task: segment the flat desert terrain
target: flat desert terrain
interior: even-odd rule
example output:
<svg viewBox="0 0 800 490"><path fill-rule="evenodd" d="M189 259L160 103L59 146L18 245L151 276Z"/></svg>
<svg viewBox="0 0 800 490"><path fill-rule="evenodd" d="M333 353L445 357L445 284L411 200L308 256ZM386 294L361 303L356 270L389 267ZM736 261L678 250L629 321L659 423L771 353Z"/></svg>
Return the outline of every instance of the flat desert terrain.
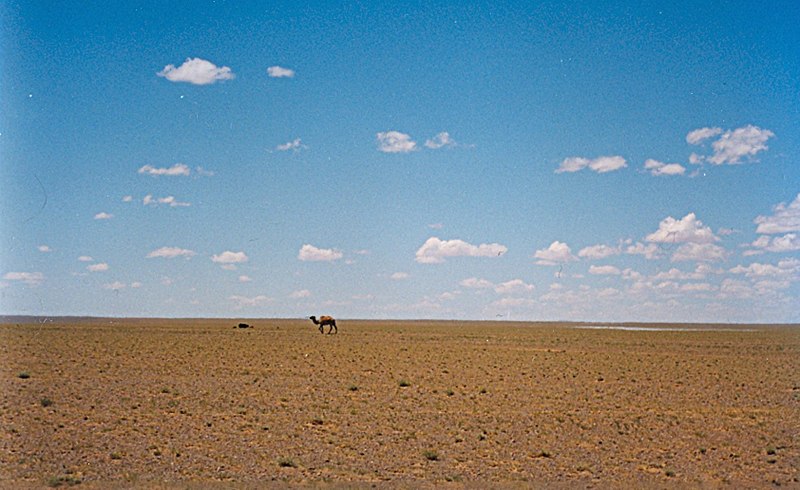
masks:
<svg viewBox="0 0 800 490"><path fill-rule="evenodd" d="M39 488L76 485L80 488L375 487L696 488L800 487L800 327L657 325L672 330L576 328L574 324L488 322L338 321L339 335L321 335L309 320L165 320L60 319L25 323L9 318L0 327L0 487ZM240 321L253 323L253 329L231 328Z"/></svg>

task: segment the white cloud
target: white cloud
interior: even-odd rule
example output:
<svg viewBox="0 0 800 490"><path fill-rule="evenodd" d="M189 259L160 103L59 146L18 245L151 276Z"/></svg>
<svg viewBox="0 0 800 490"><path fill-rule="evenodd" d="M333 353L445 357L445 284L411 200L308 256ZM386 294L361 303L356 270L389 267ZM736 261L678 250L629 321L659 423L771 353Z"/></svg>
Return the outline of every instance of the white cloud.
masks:
<svg viewBox="0 0 800 490"><path fill-rule="evenodd" d="M684 175L686 168L677 163L664 163L651 159L647 159L644 165L645 169L650 171L651 175L658 176Z"/></svg>
<svg viewBox="0 0 800 490"><path fill-rule="evenodd" d="M673 254L671 258L672 262L687 261L705 262L712 261L722 261L728 258L729 253L723 248L717 245L710 243L701 243L689 242L681 245Z"/></svg>
<svg viewBox="0 0 800 490"><path fill-rule="evenodd" d="M378 142L378 147L381 152L388 153L407 153L416 150L416 143L412 141L409 135L396 131L388 131L386 132L380 132L376 134Z"/></svg>
<svg viewBox="0 0 800 490"><path fill-rule="evenodd" d="M92 262L94 259L90 256L79 256L77 260L81 262Z"/></svg>
<svg viewBox="0 0 800 490"><path fill-rule="evenodd" d="M720 136L720 138L712 143L714 154L707 160L715 165L728 164L740 164L743 157L751 157L764 150L768 149L765 143L770 138L774 136L774 132L750 125L731 131L727 131Z"/></svg>
<svg viewBox="0 0 800 490"><path fill-rule="evenodd" d="M434 223L427 225L429 229L434 229L438 230L443 228L445 226L441 223Z"/></svg>
<svg viewBox="0 0 800 490"><path fill-rule="evenodd" d="M246 275L241 275L238 277L238 281L243 283L247 282L251 282L252 280L253 279Z"/></svg>
<svg viewBox="0 0 800 490"><path fill-rule="evenodd" d="M689 213L684 218L677 220L671 217L666 218L660 222L658 230L646 237L646 241L658 243L711 243L719 240L714 234L712 230L697 219L695 213Z"/></svg>
<svg viewBox="0 0 800 490"><path fill-rule="evenodd" d="M122 198L123 203L124 202L132 202L133 200L133 196L129 195L127 195Z"/></svg>
<svg viewBox="0 0 800 490"><path fill-rule="evenodd" d="M460 286L471 289L485 289L492 288L495 286L492 282L485 279L479 279L475 277L462 280L459 284Z"/></svg>
<svg viewBox="0 0 800 490"><path fill-rule="evenodd" d="M110 268L109 267L107 263L99 263L95 264L92 264L86 267L87 270L91 272L101 272L106 271Z"/></svg>
<svg viewBox="0 0 800 490"><path fill-rule="evenodd" d="M275 65L277 66L271 66L267 68L267 72L269 77L274 78L292 78L296 75L294 70L282 67Z"/></svg>
<svg viewBox="0 0 800 490"><path fill-rule="evenodd" d="M189 176L191 172L190 168L186 164L180 163L176 163L170 167L164 168L157 168L148 164L141 167L138 171L139 174L144 174L156 176L166 175L167 176Z"/></svg>
<svg viewBox="0 0 800 490"><path fill-rule="evenodd" d="M144 285L142 283L138 281L135 281L130 284L131 289L132 288L140 288Z"/></svg>
<svg viewBox="0 0 800 490"><path fill-rule="evenodd" d="M198 175L203 176L214 176L216 172L209 170L202 168L204 167L197 166L195 169Z"/></svg>
<svg viewBox="0 0 800 490"><path fill-rule="evenodd" d="M572 255L570 247L566 244L558 241L555 241L546 249L537 250L534 254L534 258L541 259L536 262L539 265L555 265L558 263L564 263L577 260L577 258Z"/></svg>
<svg viewBox="0 0 800 490"><path fill-rule="evenodd" d="M43 273L39 272L8 272L2 278L9 281L19 281L29 285L34 286L40 284L44 279Z"/></svg>
<svg viewBox="0 0 800 490"><path fill-rule="evenodd" d="M408 278L409 274L405 272L396 272L392 274L391 273L390 279L395 280L403 280Z"/></svg>
<svg viewBox="0 0 800 490"><path fill-rule="evenodd" d="M777 265L758 263L752 263L745 267L741 265L732 268L729 272L736 274L743 274L749 278L775 277L785 279L797 280L800 272L800 260L792 258L779 261Z"/></svg>
<svg viewBox="0 0 800 490"><path fill-rule="evenodd" d="M578 253L579 257L591 259L601 259L620 254L621 250L616 247L612 247L602 244L583 248Z"/></svg>
<svg viewBox="0 0 800 490"><path fill-rule="evenodd" d="M800 250L800 235L793 233L788 233L785 235L777 237L772 237L765 235L761 236L753 242L750 245L759 249L745 252L746 255L755 255L766 251L780 253Z"/></svg>
<svg viewBox="0 0 800 490"><path fill-rule="evenodd" d="M53 251L48 245L41 245L37 247L37 249L38 251L44 253L49 253Z"/></svg>
<svg viewBox="0 0 800 490"><path fill-rule="evenodd" d="M589 159L581 157L572 157L566 158L555 172L558 173L568 172L570 173L579 171L585 168L588 168L598 173L604 173L617 170L627 166L625 159L620 156L604 156L594 159Z"/></svg>
<svg viewBox="0 0 800 490"><path fill-rule="evenodd" d="M686 138L686 142L693 145L696 145L707 139L718 135L722 133L722 129L717 127L711 128L707 127L705 128L697 129L692 131L687 134Z"/></svg>
<svg viewBox="0 0 800 490"><path fill-rule="evenodd" d="M589 274L598 275L620 275L621 273L620 269L614 266L608 265L603 266L599 266L591 265L589 269Z"/></svg>
<svg viewBox="0 0 800 490"><path fill-rule="evenodd" d="M298 259L302 261L333 261L341 259L343 256L343 252L333 249L321 249L309 244L304 244L301 248L298 254Z"/></svg>
<svg viewBox="0 0 800 490"><path fill-rule="evenodd" d="M293 299L299 299L311 297L312 293L307 289L302 289L304 290L299 290L292 292L289 296Z"/></svg>
<svg viewBox="0 0 800 490"><path fill-rule="evenodd" d="M239 252L225 251L220 254L216 254L212 256L211 260L215 263L222 264L230 264L243 263L249 260L248 256L243 252Z"/></svg>
<svg viewBox="0 0 800 490"><path fill-rule="evenodd" d="M672 268L668 271L664 272L660 272L653 276L653 279L658 280L690 280L703 279L706 274L698 271L692 272L685 272L675 268Z"/></svg>
<svg viewBox="0 0 800 490"><path fill-rule="evenodd" d="M181 66L177 68L171 64L165 66L163 70L157 73L158 76L163 77L172 82L185 82L197 85L205 85L212 84L221 80L229 80L236 77L228 66L218 67L209 61L198 58L187 58Z"/></svg>
<svg viewBox="0 0 800 490"><path fill-rule="evenodd" d="M158 249L150 252L145 258L166 258L170 259L182 256L188 258L197 254L193 251L188 249L183 249L176 247L162 247Z"/></svg>
<svg viewBox="0 0 800 490"><path fill-rule="evenodd" d="M191 203L177 201L173 196L169 196L161 198L155 198L149 194L143 198L143 202L144 206L151 205L155 206L163 204L169 205L171 207L187 207L191 205Z"/></svg>
<svg viewBox="0 0 800 490"><path fill-rule="evenodd" d="M652 243L646 245L638 241L636 244L630 245L626 248L625 253L631 255L643 255L648 260L653 260L659 258L660 254L660 251L658 246Z"/></svg>
<svg viewBox="0 0 800 490"><path fill-rule="evenodd" d="M114 215L109 213L103 212L101 212L94 215L94 219L97 220L107 220L113 218Z"/></svg>
<svg viewBox="0 0 800 490"><path fill-rule="evenodd" d="M415 260L419 263L423 263L427 264L444 262L446 258L455 257L497 257L507 252L507 247L497 243L473 245L458 239L450 240L442 240L437 237L431 237L417 250Z"/></svg>
<svg viewBox="0 0 800 490"><path fill-rule="evenodd" d="M426 140L425 145L426 147L432 149L438 149L444 147L451 147L456 146L456 142L451 138L448 132L439 132L434 138Z"/></svg>
<svg viewBox="0 0 800 490"><path fill-rule="evenodd" d="M685 139L690 144L697 145L710 138L719 136L711 145L714 153L710 156L702 156L693 153L690 159L690 163L699 163L703 161L707 161L714 165L731 164L740 164L745 156L751 159L758 153L768 149L766 142L775 135L772 131L751 125L747 125L733 130L728 130L723 132L721 128L703 128L690 132Z"/></svg>
<svg viewBox="0 0 800 490"><path fill-rule="evenodd" d="M296 152L297 151L307 148L306 145L302 145L301 138L297 138L293 140L282 144L277 145L275 148L278 151L287 151L291 150Z"/></svg>
<svg viewBox="0 0 800 490"><path fill-rule="evenodd" d="M508 294L529 292L534 290L534 286L526 283L520 279L515 279L495 285L494 287L495 293L503 295Z"/></svg>
<svg viewBox="0 0 800 490"><path fill-rule="evenodd" d="M261 305L268 303L273 300L267 296L263 295L258 295L254 297L248 297L237 295L233 295L228 298L235 303L237 308L249 307L253 307Z"/></svg>
<svg viewBox="0 0 800 490"><path fill-rule="evenodd" d="M114 291L118 291L123 289L126 288L126 284L118 281L114 281L116 282L104 284L102 288L112 290Z"/></svg>
<svg viewBox="0 0 800 490"><path fill-rule="evenodd" d="M770 216L759 216L753 221L758 225L756 232L760 234L776 234L800 231L800 192L790 204L780 203L773 208L773 214Z"/></svg>

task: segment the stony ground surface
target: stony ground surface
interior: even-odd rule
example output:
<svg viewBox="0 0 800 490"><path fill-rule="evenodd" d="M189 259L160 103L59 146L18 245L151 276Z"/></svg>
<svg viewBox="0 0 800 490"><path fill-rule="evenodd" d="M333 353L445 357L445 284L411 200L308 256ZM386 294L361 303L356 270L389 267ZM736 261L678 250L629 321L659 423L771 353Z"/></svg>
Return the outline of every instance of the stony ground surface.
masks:
<svg viewBox="0 0 800 490"><path fill-rule="evenodd" d="M252 320L253 329L230 328L240 320L57 320L45 324L0 324L0 486L9 488L77 485L81 488L136 487L225 488L231 484L261 488L296 486L461 487L745 487L800 486L800 328L750 327L753 331L656 332L576 329L556 324L339 321L339 335L320 335L310 321Z"/></svg>

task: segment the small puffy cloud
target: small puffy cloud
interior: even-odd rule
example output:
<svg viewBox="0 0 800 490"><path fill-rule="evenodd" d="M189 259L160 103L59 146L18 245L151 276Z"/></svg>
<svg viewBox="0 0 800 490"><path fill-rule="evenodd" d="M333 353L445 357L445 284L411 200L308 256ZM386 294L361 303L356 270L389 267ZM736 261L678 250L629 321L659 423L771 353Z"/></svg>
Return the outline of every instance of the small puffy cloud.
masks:
<svg viewBox="0 0 800 490"><path fill-rule="evenodd" d="M304 244L301 248L298 254L298 259L302 261L333 261L341 259L343 256L343 252L333 249L322 249L309 244Z"/></svg>
<svg viewBox="0 0 800 490"><path fill-rule="evenodd" d="M652 159L647 159L643 167L655 176L660 176L683 175L687 169L678 163L665 163Z"/></svg>
<svg viewBox="0 0 800 490"><path fill-rule="evenodd" d="M403 280L408 278L409 274L405 272L396 272L392 274L391 273L390 279L395 280Z"/></svg>
<svg viewBox="0 0 800 490"><path fill-rule="evenodd" d="M497 294L504 295L529 292L534 290L534 286L526 283L520 279L515 279L504 282L503 283L495 284L487 280L474 277L462 280L459 284L462 287L470 289L493 289Z"/></svg>
<svg viewBox="0 0 800 490"><path fill-rule="evenodd" d="M191 170L186 164L180 163L176 163L170 167L161 168L154 167L148 164L141 167L138 171L139 174L143 174L155 176L159 176L163 175L168 176L190 176Z"/></svg>
<svg viewBox="0 0 800 490"><path fill-rule="evenodd" d="M629 245L625 248L625 253L629 255L642 255L648 260L653 260L659 258L660 254L659 248L655 243L644 244L638 241L637 243Z"/></svg>
<svg viewBox="0 0 800 490"><path fill-rule="evenodd" d="M132 288L140 288L144 285L142 283L138 281L135 281L130 284L131 289Z"/></svg>
<svg viewBox="0 0 800 490"><path fill-rule="evenodd" d="M442 240L437 237L431 237L418 249L415 255L416 262L425 264L440 263L444 262L446 258L459 257L497 257L507 252L507 247L497 243L474 245L458 239L450 240Z"/></svg>
<svg viewBox="0 0 800 490"><path fill-rule="evenodd" d="M471 289L486 289L494 287L494 285L492 282L485 279L479 279L475 277L462 280L459 284L460 286Z"/></svg>
<svg viewBox="0 0 800 490"><path fill-rule="evenodd" d="M751 157L764 150L768 149L766 143L768 139L774 136L774 132L750 125L731 131L727 131L720 136L720 138L712 143L714 154L707 160L715 165L728 164L740 164L743 157Z"/></svg>
<svg viewBox="0 0 800 490"><path fill-rule="evenodd" d="M720 128L703 128L690 132L686 138L687 142L694 145L700 144L707 139L717 137L712 143L713 154L709 156L693 155L690 162L695 163L707 161L714 165L731 164L740 164L745 156L751 159L758 153L768 149L766 142L775 135L772 131L751 125L723 132Z"/></svg>
<svg viewBox="0 0 800 490"><path fill-rule="evenodd" d="M646 241L657 243L711 243L719 240L714 234L712 230L697 219L695 213L689 213L684 218L677 220L671 217L666 218L660 222L658 230L646 237Z"/></svg>
<svg viewBox="0 0 800 490"><path fill-rule="evenodd" d="M616 247L612 247L602 244L583 248L578 252L578 256L582 258L593 259L601 259L620 254L621 250Z"/></svg>
<svg viewBox="0 0 800 490"><path fill-rule="evenodd" d="M149 194L143 198L143 204L146 206L150 205L153 206L157 206L163 204L168 205L171 207L186 207L191 206L191 203L177 201L174 196L168 196L161 198L155 198Z"/></svg>
<svg viewBox="0 0 800 490"><path fill-rule="evenodd" d="M90 272L101 272L106 271L110 268L109 267L107 263L95 263L97 264L92 264L86 267L86 269Z"/></svg>
<svg viewBox="0 0 800 490"><path fill-rule="evenodd" d="M389 131L385 132L380 132L375 135L378 141L378 148L381 152L388 153L408 153L416 150L416 143L411 139L409 135L396 131Z"/></svg>
<svg viewBox="0 0 800 490"><path fill-rule="evenodd" d="M28 285L34 286L40 284L44 279L43 273L39 272L9 272L3 275L3 279L9 281L17 281L22 282Z"/></svg>
<svg viewBox="0 0 800 490"><path fill-rule="evenodd" d="M243 263L249 260L248 256L243 252L239 252L225 251L220 254L216 254L212 256L211 260L215 263L222 264L230 264Z"/></svg>
<svg viewBox="0 0 800 490"><path fill-rule="evenodd" d="M248 297L237 295L232 295L228 299L234 302L237 308L252 307L259 306L270 302L273 300L269 297L264 295L259 295L252 297Z"/></svg>
<svg viewBox="0 0 800 490"><path fill-rule="evenodd" d="M287 151L291 150L296 152L297 151L307 148L305 145L303 145L300 138L297 138L293 140L282 144L277 145L275 148L278 151Z"/></svg>
<svg viewBox="0 0 800 490"><path fill-rule="evenodd" d="M660 272L653 276L653 279L661 281L668 280L672 281L679 280L692 280L703 279L706 274L700 271L690 272L685 272L675 268L672 268L667 271Z"/></svg>
<svg viewBox="0 0 800 490"><path fill-rule="evenodd" d="M292 292L289 296L290 298L295 299L299 299L311 297L312 293L307 289L302 289L304 290L299 290Z"/></svg>
<svg viewBox="0 0 800 490"><path fill-rule="evenodd" d="M559 241L555 241L546 249L537 250L534 254L535 258L539 259L536 263L539 265L555 265L559 263L564 263L577 260L577 258L572 255L570 247L566 244Z"/></svg>
<svg viewBox="0 0 800 490"><path fill-rule="evenodd" d="M750 244L751 246L756 248L758 250L751 250L744 253L748 255L754 255L766 251L779 253L790 252L800 250L800 235L793 233L788 233L782 236L774 237L763 235Z"/></svg>
<svg viewBox="0 0 800 490"><path fill-rule="evenodd" d="M241 275L238 277L238 281L244 283L249 282L253 281L251 280L253 279L246 275Z"/></svg>
<svg viewBox="0 0 800 490"><path fill-rule="evenodd" d="M129 195L127 195L122 198L123 203L124 202L132 202L133 200L133 196Z"/></svg>
<svg viewBox="0 0 800 490"><path fill-rule="evenodd" d="M91 256L87 256L83 255L85 256L79 256L77 260L81 262L91 262L94 260Z"/></svg>
<svg viewBox="0 0 800 490"><path fill-rule="evenodd" d="M534 286L526 283L520 279L514 279L495 285L494 288L495 292L502 295L529 292L534 290Z"/></svg>
<svg viewBox="0 0 800 490"><path fill-rule="evenodd" d="M448 132L441 132L431 139L428 139L425 143L425 147L432 149L438 149L444 147L451 147L456 146L456 142L451 138Z"/></svg>
<svg viewBox="0 0 800 490"><path fill-rule="evenodd" d="M184 82L199 85L208 85L219 81L232 79L236 77L228 66L219 67L209 61L198 58L187 58L183 64L177 68L171 64L165 66L163 70L157 73L158 76L163 77L172 82Z"/></svg>
<svg viewBox="0 0 800 490"><path fill-rule="evenodd" d="M780 203L773 208L773 214L770 216L759 216L753 221L758 225L756 232L760 234L776 234L800 231L800 194L798 194L792 202L787 205L786 203Z"/></svg>
<svg viewBox="0 0 800 490"><path fill-rule="evenodd" d="M100 213L95 214L93 219L98 220L107 220L113 218L113 214L108 213L104 212L100 212Z"/></svg>
<svg viewBox="0 0 800 490"><path fill-rule="evenodd" d="M188 258L197 254L193 251L188 249L184 249L176 247L162 247L158 249L150 252L145 258L166 258L170 259L178 257L184 257Z"/></svg>
<svg viewBox="0 0 800 490"><path fill-rule="evenodd" d="M117 291L121 290L127 287L126 284L119 281L115 281L115 282L104 284L102 288L115 291Z"/></svg>
<svg viewBox="0 0 800 490"><path fill-rule="evenodd" d="M49 253L53 251L48 245L41 245L37 247L37 249L38 251L44 253Z"/></svg>
<svg viewBox="0 0 800 490"><path fill-rule="evenodd" d="M267 68L267 73L269 77L274 78L293 78L295 75L295 71L291 69L285 68L277 65L275 66L271 66Z"/></svg>
<svg viewBox="0 0 800 490"><path fill-rule="evenodd" d="M689 242L682 245L674 252L671 258L672 262L686 261L705 262L722 261L728 258L729 253L723 248L717 245L710 243L703 243Z"/></svg>
<svg viewBox="0 0 800 490"><path fill-rule="evenodd" d="M589 273L595 275L620 275L621 271L617 267L609 265L602 266L598 266L592 265L589 269Z"/></svg>
<svg viewBox="0 0 800 490"><path fill-rule="evenodd" d="M693 145L696 145L707 139L718 135L722 133L722 129L717 127L711 128L707 127L694 130L688 133L686 137L686 142Z"/></svg>
<svg viewBox="0 0 800 490"><path fill-rule="evenodd" d="M625 159L620 156L603 156L593 159L589 159L581 157L570 157L563 160L559 167L555 172L558 173L568 172L570 173L579 171L585 168L588 168L598 173L605 173L621 169L627 166Z"/></svg>

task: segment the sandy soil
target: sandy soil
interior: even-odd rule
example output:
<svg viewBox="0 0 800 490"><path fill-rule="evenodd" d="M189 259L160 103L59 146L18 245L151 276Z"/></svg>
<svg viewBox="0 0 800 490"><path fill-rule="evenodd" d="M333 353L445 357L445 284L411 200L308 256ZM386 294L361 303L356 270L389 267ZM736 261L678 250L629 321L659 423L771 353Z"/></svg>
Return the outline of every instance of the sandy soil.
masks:
<svg viewBox="0 0 800 490"><path fill-rule="evenodd" d="M0 486L8 488L79 485L83 488L130 487L228 487L230 483L257 488L294 486L463 487L745 487L800 486L800 328L754 326L723 331L632 331L576 329L557 324L339 321L339 335L321 335L309 320L247 320L255 329L232 328L239 320L105 320L0 324Z"/></svg>

